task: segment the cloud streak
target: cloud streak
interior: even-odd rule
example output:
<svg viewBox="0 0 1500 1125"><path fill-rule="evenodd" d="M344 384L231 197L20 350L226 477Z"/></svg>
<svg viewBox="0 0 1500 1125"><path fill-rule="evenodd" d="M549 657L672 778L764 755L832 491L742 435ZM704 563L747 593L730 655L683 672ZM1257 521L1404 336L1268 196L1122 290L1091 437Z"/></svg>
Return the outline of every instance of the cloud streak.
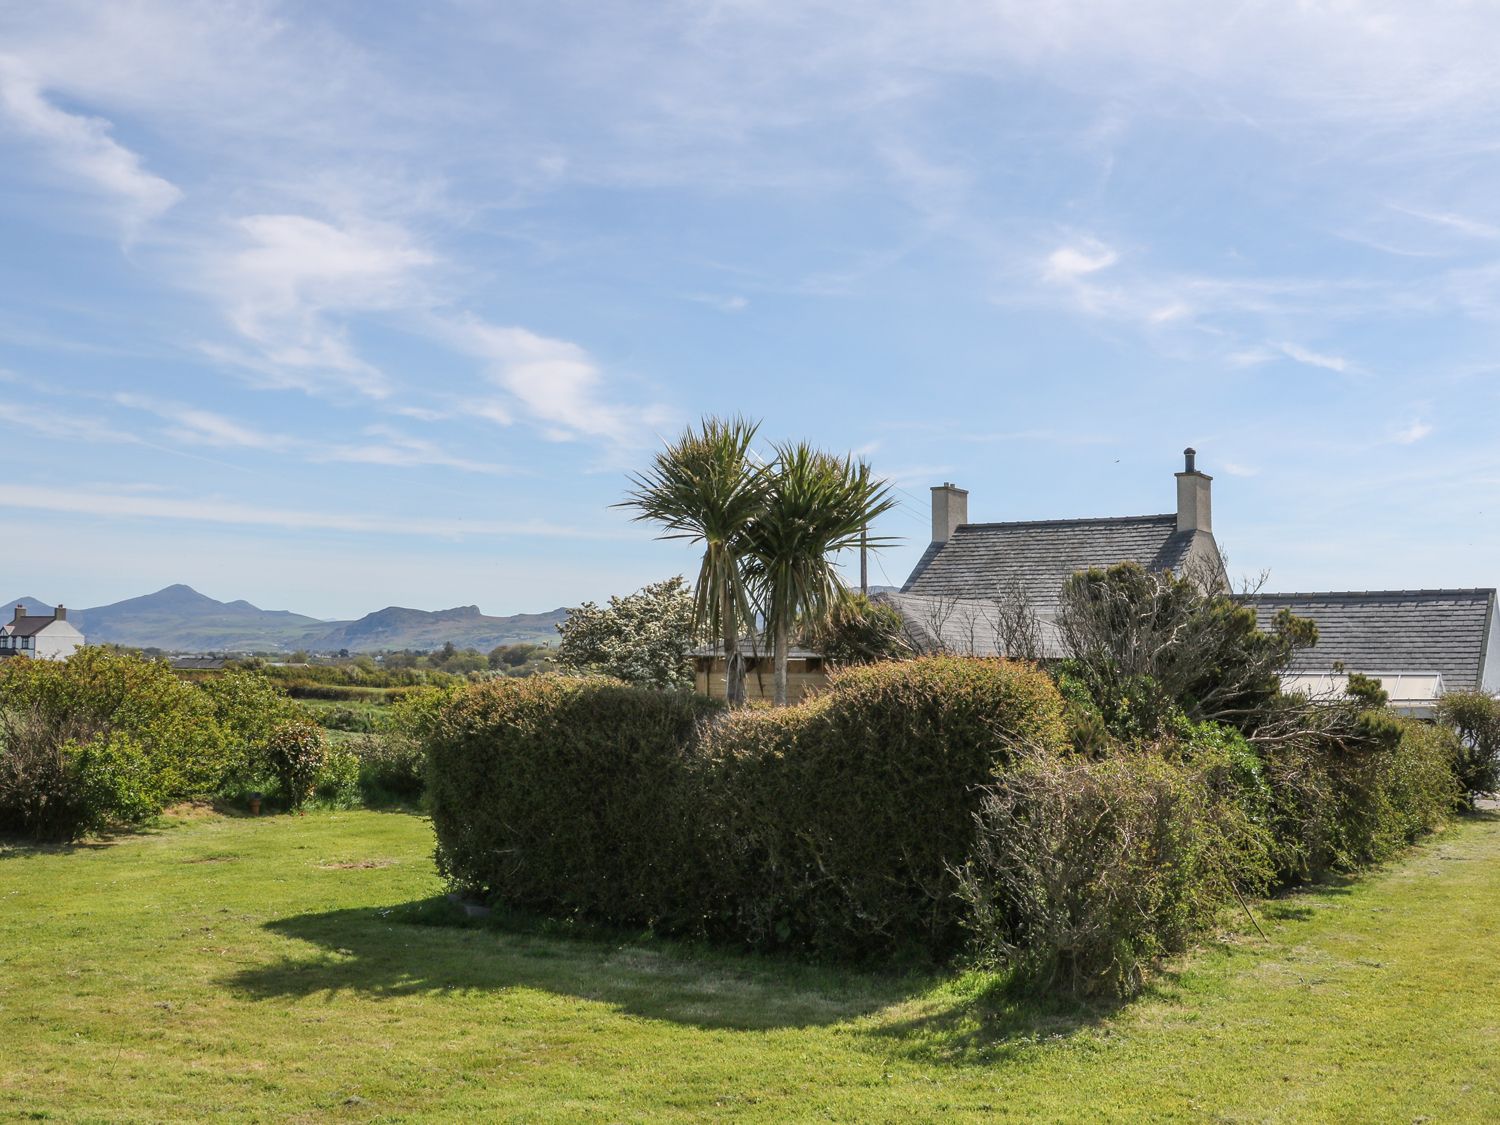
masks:
<svg viewBox="0 0 1500 1125"><path fill-rule="evenodd" d="M49 486L0 484L0 507L114 519L138 518L280 529L288 531L317 531L407 537L463 538L468 536L597 539L632 538L622 533L603 532L538 521L502 521L362 514L261 506L219 497L179 498Z"/></svg>
<svg viewBox="0 0 1500 1125"><path fill-rule="evenodd" d="M39 83L20 59L0 54L0 115L20 132L44 145L62 168L118 202L126 235L133 237L144 224L162 215L182 198L182 192L169 181L146 170L139 155L119 143L110 134L110 123L102 119L66 112L47 99Z"/></svg>

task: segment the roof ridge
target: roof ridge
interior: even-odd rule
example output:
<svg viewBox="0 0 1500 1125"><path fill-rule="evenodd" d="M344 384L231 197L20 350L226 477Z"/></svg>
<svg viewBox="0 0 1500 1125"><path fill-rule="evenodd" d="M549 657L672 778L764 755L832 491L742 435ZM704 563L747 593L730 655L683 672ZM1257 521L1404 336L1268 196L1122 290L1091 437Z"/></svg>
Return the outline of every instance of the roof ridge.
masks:
<svg viewBox="0 0 1500 1125"><path fill-rule="evenodd" d="M1007 521L973 522L958 525L954 533L967 528L1058 526L1092 524L1115 524L1135 522L1154 522L1170 520L1175 524L1177 517L1175 513L1162 513L1164 514L1108 517L1081 517L1065 519Z"/></svg>
<svg viewBox="0 0 1500 1125"><path fill-rule="evenodd" d="M1304 598L1400 597L1418 595L1497 594L1496 587L1474 587L1470 588L1422 588L1381 590L1262 592L1238 595L1244 598Z"/></svg>

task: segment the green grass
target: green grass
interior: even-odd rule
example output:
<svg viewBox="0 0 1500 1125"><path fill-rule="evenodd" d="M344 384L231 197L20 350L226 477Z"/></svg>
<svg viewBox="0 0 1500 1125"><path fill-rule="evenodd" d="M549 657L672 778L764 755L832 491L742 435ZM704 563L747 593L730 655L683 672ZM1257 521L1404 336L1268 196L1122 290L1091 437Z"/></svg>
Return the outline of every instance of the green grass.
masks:
<svg viewBox="0 0 1500 1125"><path fill-rule="evenodd" d="M206 816L96 845L0 851L0 1120L157 1121L222 1117L244 1120L697 1121L1161 1120L1449 1121L1500 1120L1500 820L1472 819L1421 846L1399 865L1356 883L1293 896L1258 907L1268 938L1234 933L1172 968L1152 994L1112 1012L1009 1006L983 974L941 979L870 975L632 940L597 941L480 927L413 925L411 916L442 914L427 822L413 815L357 812L251 819Z"/></svg>

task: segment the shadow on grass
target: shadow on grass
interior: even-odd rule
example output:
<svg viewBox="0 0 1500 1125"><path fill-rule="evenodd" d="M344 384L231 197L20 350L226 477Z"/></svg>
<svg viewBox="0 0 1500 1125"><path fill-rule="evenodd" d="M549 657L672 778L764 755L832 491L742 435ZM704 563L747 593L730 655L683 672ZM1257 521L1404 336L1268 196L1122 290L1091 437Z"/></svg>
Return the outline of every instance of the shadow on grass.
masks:
<svg viewBox="0 0 1500 1125"><path fill-rule="evenodd" d="M862 1029L862 1033L890 1053L921 1062L960 1066L990 1064L1012 1059L1042 1045L1054 1043L1095 1027L1134 1000L1083 1000L1015 994L1006 975L975 972L963 975L874 1025ZM1141 997L1167 995L1176 981L1175 973L1159 972Z"/></svg>
<svg viewBox="0 0 1500 1125"><path fill-rule="evenodd" d="M0 835L0 860L32 858L55 855L65 855L103 850L127 839L160 834L160 825L143 825L143 826L113 829L71 841L48 841L22 837Z"/></svg>
<svg viewBox="0 0 1500 1125"><path fill-rule="evenodd" d="M524 932L490 922L454 922L457 907L440 897L384 910L350 909L303 915L268 923L270 931L319 947L317 951L235 974L227 984L252 999L299 997L348 991L375 996L500 992L521 987L607 1004L629 1014L705 1028L756 1030L831 1024L867 1015L932 986L935 977L900 977L821 967L770 958L696 949L661 939L614 940Z"/></svg>
<svg viewBox="0 0 1500 1125"><path fill-rule="evenodd" d="M630 1015L705 1029L764 1031L857 1022L853 1030L873 1048L959 1062L1004 1052L1006 1046L1069 1034L1107 1014L1103 1009L1005 1000L997 978L989 975L924 972L903 975L815 965L781 957L747 954L653 938L611 938L542 933L523 920L457 922L455 906L440 897L383 910L353 909L303 915L268 923L270 931L318 947L314 951L234 974L226 983L249 999L264 1000L350 992L379 997L437 994L501 993L511 989L531 989L603 1004Z"/></svg>

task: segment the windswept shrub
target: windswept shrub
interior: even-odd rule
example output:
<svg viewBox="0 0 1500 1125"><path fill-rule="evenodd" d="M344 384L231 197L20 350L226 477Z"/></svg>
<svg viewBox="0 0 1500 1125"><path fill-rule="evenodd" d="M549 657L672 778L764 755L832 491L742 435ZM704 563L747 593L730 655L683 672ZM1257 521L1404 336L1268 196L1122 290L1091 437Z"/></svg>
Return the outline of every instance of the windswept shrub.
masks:
<svg viewBox="0 0 1500 1125"><path fill-rule="evenodd" d="M210 794L220 784L231 761L207 698L197 688L176 678L166 664L86 647L65 661L13 659L0 664L0 832L20 833L46 839L70 839L112 824L137 823L154 815L169 801Z"/></svg>
<svg viewBox="0 0 1500 1125"><path fill-rule="evenodd" d="M326 752L324 736L320 727L308 719L293 719L281 723L271 732L267 749L267 763L279 786L282 797L294 808L300 807L311 796L325 762Z"/></svg>
<svg viewBox="0 0 1500 1125"><path fill-rule="evenodd" d="M1060 700L1049 678L1031 665L993 660L934 657L851 669L834 676L826 693L795 708L731 714L705 731L702 753L709 772L702 799L713 812L714 872L725 880L723 929L757 947L789 947L848 957L889 956L912 952L943 958L962 942L953 869L963 862L973 841L977 793L1026 748L1062 749L1068 739Z"/></svg>
<svg viewBox="0 0 1500 1125"><path fill-rule="evenodd" d="M1233 778L1240 765L1224 753L1199 753L1185 764L1150 750L1118 753L1097 761L1033 753L987 788L977 813L977 843L960 873L959 888L977 953L1011 969L1019 989L1127 997L1139 989L1147 969L1158 957L1179 951L1239 891L1261 890L1269 880L1270 835L1237 798L1241 786Z"/></svg>
<svg viewBox="0 0 1500 1125"><path fill-rule="evenodd" d="M1459 743L1455 761L1455 769L1466 805L1472 808L1477 797L1495 794L1500 788L1500 700L1479 691L1448 692L1439 701L1438 722L1456 733Z"/></svg>
<svg viewBox="0 0 1500 1125"><path fill-rule="evenodd" d="M1453 766L1459 747L1453 732L1413 720L1398 719L1386 712L1364 712L1355 719L1356 737L1309 734L1260 748L1272 794L1272 823L1276 841L1276 867L1283 882L1320 878L1332 871L1353 871L1385 860L1448 817L1462 798Z"/></svg>
<svg viewBox="0 0 1500 1125"><path fill-rule="evenodd" d="M588 914L603 920L688 929L701 910L702 887L696 881L703 862L694 819L690 771L685 760L696 724L716 706L696 695L637 687L604 678L542 675L521 679L494 679L469 688L410 716L430 756L429 802L438 841L438 869L457 886L497 898L511 905L560 914Z"/></svg>

